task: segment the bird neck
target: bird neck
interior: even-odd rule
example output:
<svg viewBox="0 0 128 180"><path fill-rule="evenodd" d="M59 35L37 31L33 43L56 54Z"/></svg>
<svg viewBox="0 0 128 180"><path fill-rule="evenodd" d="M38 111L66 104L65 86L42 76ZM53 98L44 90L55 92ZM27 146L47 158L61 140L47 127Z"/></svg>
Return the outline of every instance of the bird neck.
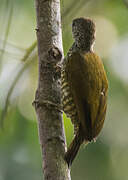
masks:
<svg viewBox="0 0 128 180"><path fill-rule="evenodd" d="M90 42L84 41L76 41L74 42L74 46L75 46L77 50L89 52L87 51L93 51L93 44L90 44Z"/></svg>

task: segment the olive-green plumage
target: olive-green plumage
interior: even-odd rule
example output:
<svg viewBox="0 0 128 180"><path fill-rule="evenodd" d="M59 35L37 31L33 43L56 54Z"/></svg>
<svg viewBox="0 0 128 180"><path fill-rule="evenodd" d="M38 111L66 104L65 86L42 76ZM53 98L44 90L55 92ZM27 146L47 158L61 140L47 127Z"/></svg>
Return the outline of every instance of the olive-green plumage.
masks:
<svg viewBox="0 0 128 180"><path fill-rule="evenodd" d="M84 142L86 143L90 142L95 139L100 132L103 126L106 112L107 102L107 97L108 83L106 75L101 59L93 52L91 48L94 40L94 23L89 19L80 18L73 21L77 21L76 28L79 27L77 30L75 28L74 32L79 31L79 36L76 41L77 32L75 35L75 42L73 45L64 61L62 71L61 77L62 83L62 99L63 109L67 116L71 118L71 120L74 125L74 129L75 135L74 139L69 147L67 152L65 158L68 164L70 166L77 153L81 144ZM84 30L81 34L80 29L82 26L85 27L85 35L88 34L84 40ZM83 42L80 41L80 36L82 33ZM81 27L78 26L81 22ZM92 23L91 25L88 23ZM86 40L86 42L83 41Z"/></svg>

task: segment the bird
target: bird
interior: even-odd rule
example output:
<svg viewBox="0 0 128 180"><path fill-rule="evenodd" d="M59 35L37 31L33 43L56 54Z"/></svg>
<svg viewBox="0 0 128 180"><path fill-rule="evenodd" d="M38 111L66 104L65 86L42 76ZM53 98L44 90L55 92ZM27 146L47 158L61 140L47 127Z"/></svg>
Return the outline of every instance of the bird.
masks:
<svg viewBox="0 0 128 180"><path fill-rule="evenodd" d="M77 154L81 145L84 144L95 141L101 130L103 126L106 114L107 104L108 86L108 82L107 77L102 60L100 58L93 50L93 46L95 41L96 31L95 23L89 18L80 17L73 20L72 23L72 32L74 40L72 45L62 63L61 76L61 83L62 103L62 107L64 112L66 116L70 118L74 126L74 138L69 146L67 151L65 155L65 160L70 167Z"/></svg>

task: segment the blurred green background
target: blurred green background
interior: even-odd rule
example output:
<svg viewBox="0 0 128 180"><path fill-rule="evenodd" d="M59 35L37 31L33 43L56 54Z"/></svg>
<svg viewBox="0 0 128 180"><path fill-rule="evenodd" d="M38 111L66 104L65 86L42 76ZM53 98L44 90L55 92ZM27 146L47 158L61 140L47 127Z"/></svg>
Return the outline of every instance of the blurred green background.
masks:
<svg viewBox="0 0 128 180"><path fill-rule="evenodd" d="M37 179L41 180L42 178L41 156L35 112L31 104L34 98L34 94L37 86L37 60L36 37L35 29L36 27L36 22L34 4L34 0L0 0L0 85L0 122L2 127L4 121L4 128L0 132L0 180L20 180L24 179L33 180ZM109 81L109 92L107 116L103 129L96 143L92 143L85 147L82 147L72 166L71 176L73 180L128 180L128 106L128 1L126 0L69 0L63 0L61 3L61 10L63 34L64 53L66 54L73 41L71 33L71 23L73 18L83 16L92 18L95 21L97 29L96 37L95 50L102 59L106 69ZM64 120L67 142L69 144L73 136L73 128L69 119L68 120L64 114Z"/></svg>

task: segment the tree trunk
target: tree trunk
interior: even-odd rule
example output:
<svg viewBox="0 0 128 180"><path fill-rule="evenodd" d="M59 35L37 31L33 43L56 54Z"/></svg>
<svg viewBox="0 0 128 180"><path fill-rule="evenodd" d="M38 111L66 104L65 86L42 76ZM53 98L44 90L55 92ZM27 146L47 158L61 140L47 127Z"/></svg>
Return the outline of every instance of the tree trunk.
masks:
<svg viewBox="0 0 128 180"><path fill-rule="evenodd" d="M62 114L60 104L60 69L58 65L57 65L61 60L63 56L62 39L61 29L60 10L60 4L59 0L36 0L37 28L37 32L38 50L39 66L39 70L38 89L37 89L34 103L37 116L38 120L38 125L40 141L43 158L43 171L45 180L70 180L70 172L66 163L64 157L66 145L63 122L62 119Z"/></svg>

